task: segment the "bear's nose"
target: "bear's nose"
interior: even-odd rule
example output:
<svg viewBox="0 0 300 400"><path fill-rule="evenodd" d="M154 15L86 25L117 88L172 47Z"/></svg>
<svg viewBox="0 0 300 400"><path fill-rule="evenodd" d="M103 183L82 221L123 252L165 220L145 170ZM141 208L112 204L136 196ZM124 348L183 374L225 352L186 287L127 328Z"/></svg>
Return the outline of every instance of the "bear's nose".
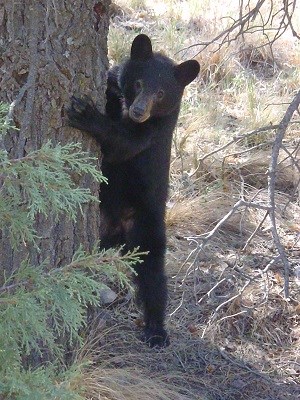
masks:
<svg viewBox="0 0 300 400"><path fill-rule="evenodd" d="M139 119L144 115L145 111L143 108L138 107L134 107L132 111L133 116L137 119Z"/></svg>
<svg viewBox="0 0 300 400"><path fill-rule="evenodd" d="M134 121L138 123L141 123L146 121L150 116L150 110L147 106L143 107L143 104L135 104L137 105L132 105L129 109L129 117Z"/></svg>

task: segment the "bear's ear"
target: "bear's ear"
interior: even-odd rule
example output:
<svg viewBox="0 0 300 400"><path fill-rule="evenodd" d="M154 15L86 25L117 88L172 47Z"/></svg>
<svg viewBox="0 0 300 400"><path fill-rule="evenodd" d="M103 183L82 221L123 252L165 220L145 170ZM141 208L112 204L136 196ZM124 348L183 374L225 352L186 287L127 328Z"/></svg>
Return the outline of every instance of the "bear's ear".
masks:
<svg viewBox="0 0 300 400"><path fill-rule="evenodd" d="M174 74L176 79L181 85L186 86L196 78L200 70L200 66L198 62L195 60L188 60L176 66L175 65L175 70Z"/></svg>
<svg viewBox="0 0 300 400"><path fill-rule="evenodd" d="M144 34L141 34L134 38L131 49L131 59L133 60L137 60L144 61L152 57L153 54L151 41L148 36Z"/></svg>

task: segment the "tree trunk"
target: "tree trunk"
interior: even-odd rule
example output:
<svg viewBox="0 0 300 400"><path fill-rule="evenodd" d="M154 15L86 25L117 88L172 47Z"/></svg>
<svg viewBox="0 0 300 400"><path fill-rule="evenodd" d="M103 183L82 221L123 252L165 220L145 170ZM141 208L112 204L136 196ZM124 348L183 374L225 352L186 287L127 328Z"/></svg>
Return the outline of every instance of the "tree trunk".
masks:
<svg viewBox="0 0 300 400"><path fill-rule="evenodd" d="M42 144L49 140L53 143L82 142L84 149L100 159L101 155L94 140L76 130L66 127L65 110L72 93L89 94L103 110L105 102L106 72L108 66L107 57L107 38L109 18L109 0L103 0L97 3L91 0L61 0L57 1L45 0L27 0L23 1L9 0L0 0L0 100L10 104L14 125L20 130L11 132L5 137L4 145L13 158L23 157L31 151L40 148ZM64 217L58 223L50 213L48 218L39 217L35 224L39 238L40 252L31 252L32 263L39 264L47 258L51 266L55 267L69 262L80 243L88 250L92 247L99 238L99 207L96 203L83 207L83 214L79 214L76 224ZM0 241L0 265L13 270L19 266L20 262L28 251L24 247L14 251L3 237ZM98 195L99 186L85 175L77 185L90 188L93 194Z"/></svg>

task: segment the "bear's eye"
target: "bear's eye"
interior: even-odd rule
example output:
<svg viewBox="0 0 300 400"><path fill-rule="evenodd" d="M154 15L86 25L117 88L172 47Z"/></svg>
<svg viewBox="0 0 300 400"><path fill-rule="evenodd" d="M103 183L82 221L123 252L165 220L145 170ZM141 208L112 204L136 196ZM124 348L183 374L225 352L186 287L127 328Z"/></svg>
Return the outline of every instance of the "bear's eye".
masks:
<svg viewBox="0 0 300 400"><path fill-rule="evenodd" d="M164 96L164 94L165 94L163 90L162 89L158 91L157 93L157 97L160 101Z"/></svg>
<svg viewBox="0 0 300 400"><path fill-rule="evenodd" d="M142 81L140 80L135 81L135 84L134 84L136 92L139 93L142 89Z"/></svg>

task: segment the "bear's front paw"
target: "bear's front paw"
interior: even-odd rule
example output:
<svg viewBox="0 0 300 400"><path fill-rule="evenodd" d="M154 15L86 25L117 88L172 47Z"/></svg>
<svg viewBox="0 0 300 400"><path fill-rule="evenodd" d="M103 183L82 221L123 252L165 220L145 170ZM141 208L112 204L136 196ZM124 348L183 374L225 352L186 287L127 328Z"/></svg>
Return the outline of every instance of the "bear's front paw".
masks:
<svg viewBox="0 0 300 400"><path fill-rule="evenodd" d="M68 125L81 130L89 130L91 124L96 117L98 112L93 102L90 98L86 96L82 98L78 98L72 95L70 105L67 109L68 121Z"/></svg>
<svg viewBox="0 0 300 400"><path fill-rule="evenodd" d="M170 342L169 336L165 330L165 329L161 328L153 329L149 328L145 328L144 331L143 341L151 347L151 348L156 347L165 347L169 346Z"/></svg>

